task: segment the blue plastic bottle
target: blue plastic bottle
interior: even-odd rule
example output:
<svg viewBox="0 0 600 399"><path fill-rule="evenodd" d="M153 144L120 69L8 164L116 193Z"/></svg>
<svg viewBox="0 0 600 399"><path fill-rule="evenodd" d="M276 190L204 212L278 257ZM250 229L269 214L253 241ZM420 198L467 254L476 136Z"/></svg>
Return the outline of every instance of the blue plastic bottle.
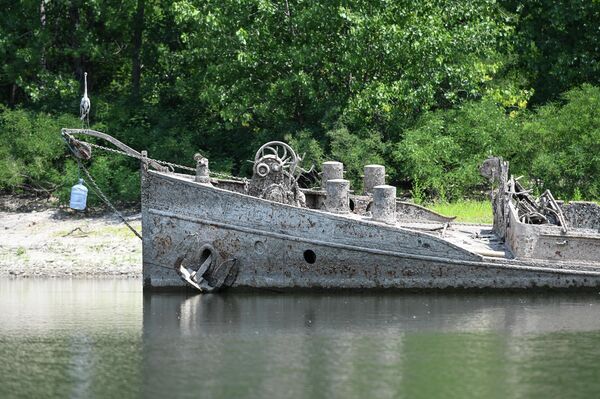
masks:
<svg viewBox="0 0 600 399"><path fill-rule="evenodd" d="M77 210L84 210L86 207L87 196L88 192L88 188L83 185L83 179L79 179L78 184L74 185L71 190L70 203L70 208Z"/></svg>

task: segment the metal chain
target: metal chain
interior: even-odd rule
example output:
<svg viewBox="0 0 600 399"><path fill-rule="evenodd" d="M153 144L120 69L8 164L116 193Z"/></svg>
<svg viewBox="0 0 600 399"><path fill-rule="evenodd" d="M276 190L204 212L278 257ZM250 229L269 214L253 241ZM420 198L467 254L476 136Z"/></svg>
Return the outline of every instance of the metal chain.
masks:
<svg viewBox="0 0 600 399"><path fill-rule="evenodd" d="M209 175L225 178L237 181L244 182L248 182L248 179L246 178L242 178L223 173L209 171Z"/></svg>
<svg viewBox="0 0 600 399"><path fill-rule="evenodd" d="M173 167L173 168L177 168L181 169L195 172L197 170L194 168L177 164L165 161L158 160L150 158L147 158L154 161L160 164Z"/></svg>
<svg viewBox="0 0 600 399"><path fill-rule="evenodd" d="M107 147L92 143L79 140L79 141L89 145L92 147L115 153L126 156L133 157L132 155L124 151L119 150Z"/></svg>
<svg viewBox="0 0 600 399"><path fill-rule="evenodd" d="M137 158L129 153L119 150L88 142L79 140L95 148L118 154L130 157ZM180 169L194 172L197 170L194 168L174 163L151 158L146 159L153 161L162 165L169 166ZM226 178L238 181L247 181L247 178L242 178L219 172L214 172L210 171L209 173L210 175L219 177Z"/></svg>
<svg viewBox="0 0 600 399"><path fill-rule="evenodd" d="M142 239L142 235L130 225L123 215L118 211L99 187L87 169L83 164L79 158L75 156L80 170L83 170L91 184L92 188L96 194L125 224L138 238ZM137 157L127 152L84 141L78 140L79 141L95 148L125 156L140 159ZM147 158L147 160L153 161L159 164L181 169L196 172L195 168L155 159ZM247 179L229 175L224 173L214 172L208 172L214 176L219 176L247 183ZM75 152L67 140L67 144L72 152L75 153ZM74 139L69 133L66 134L69 138Z"/></svg>
<svg viewBox="0 0 600 399"><path fill-rule="evenodd" d="M95 148L125 156L134 158L139 159L139 158L131 154L124 151L81 140L77 140L90 146ZM146 158L150 161L153 161L159 164L172 167L174 169L176 168L189 171L195 172L197 170L195 168L174 163L151 158ZM242 178L225 173L209 171L209 175L229 179L237 181L246 182L249 180L246 178ZM69 134L65 134L71 138L74 138Z"/></svg>
<svg viewBox="0 0 600 399"><path fill-rule="evenodd" d="M124 151L115 149L92 143L81 140L77 140L92 147L106 151L118 154L125 156L134 158L139 159L139 158L131 154ZM163 165L172 166L170 167L182 169L184 170L195 171L195 168L190 167L169 162L150 158L147 159Z"/></svg>
<svg viewBox="0 0 600 399"><path fill-rule="evenodd" d="M113 212L122 220L125 224L138 238L142 239L142 235L138 231L132 227L121 213L114 207L110 201L106 196L101 190L87 169L78 158L76 158L79 166L81 170L83 170L87 177L89 182L90 182L94 191Z"/></svg>

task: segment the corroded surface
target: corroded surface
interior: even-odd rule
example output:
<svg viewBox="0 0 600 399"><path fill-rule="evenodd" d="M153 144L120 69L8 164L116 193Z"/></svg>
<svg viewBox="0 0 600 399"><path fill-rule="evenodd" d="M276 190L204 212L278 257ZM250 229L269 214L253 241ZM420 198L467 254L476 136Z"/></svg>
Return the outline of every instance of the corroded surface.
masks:
<svg viewBox="0 0 600 399"><path fill-rule="evenodd" d="M515 258L551 261L582 262L591 262L598 266L600 259L600 206L594 203L576 202L569 204L562 204L556 201L550 191L546 190L542 195L536 198L508 173L508 163L496 157L486 160L480 169L481 174L489 179L493 186L492 193L492 200L494 216L494 232L501 238L505 239L506 246Z"/></svg>
<svg viewBox="0 0 600 399"><path fill-rule="evenodd" d="M253 171L253 175L248 187L248 194L252 196L262 198L271 201L298 206L305 206L305 196L301 191L297 183L297 175L304 170L298 165L302 158L297 156L293 149L285 143L276 141L267 143L258 150L255 156Z"/></svg>
<svg viewBox="0 0 600 399"><path fill-rule="evenodd" d="M322 164L321 187L325 189L328 180L339 179L343 179L343 165L341 162L333 161L327 161Z"/></svg>
<svg viewBox="0 0 600 399"><path fill-rule="evenodd" d="M326 184L326 190L327 196L325 200L325 209L329 212L340 214L348 213L350 212L349 191L350 183L348 180L340 179L329 179Z"/></svg>
<svg viewBox="0 0 600 399"><path fill-rule="evenodd" d="M516 258L527 258L551 260L576 260L594 262L600 261L600 233L593 231L588 231L580 229L570 229L565 233L560 227L551 225L534 225L522 223L517 220L516 211L511 203L509 210L510 222L507 231L506 242Z"/></svg>
<svg viewBox="0 0 600 399"><path fill-rule="evenodd" d="M395 225L397 220L396 215L396 187L387 185L378 185L373 188L373 204L371 209L373 220L380 221L389 224Z"/></svg>
<svg viewBox="0 0 600 399"><path fill-rule="evenodd" d="M480 174L488 179L492 186L491 195L491 200L493 212L493 230L501 239L505 238L508 221L508 191L507 183L509 178L508 169L508 163L501 158L497 157L491 157L484 162L480 168Z"/></svg>
<svg viewBox="0 0 600 399"><path fill-rule="evenodd" d="M453 221L456 217L448 217L418 205L412 203L396 200L396 209L397 219L400 221L424 221L443 222L445 223Z"/></svg>
<svg viewBox="0 0 600 399"><path fill-rule="evenodd" d="M600 230L600 207L597 203L580 201L576 201L566 204L560 204L569 225L576 228L585 228L589 229Z"/></svg>
<svg viewBox="0 0 600 399"><path fill-rule="evenodd" d="M385 167L381 165L365 165L364 168L364 194L372 194L375 186L381 185L385 185Z"/></svg>
<svg viewBox="0 0 600 399"><path fill-rule="evenodd" d="M340 215L268 201L199 184L178 176L148 170L143 177L144 276L145 287L184 287L174 268L182 243L193 239L211 244L223 258L236 258L240 266L232 287L297 288L303 287L346 288L371 288L521 287L544 286L559 287L600 285L600 266L596 263L526 261L483 257L435 234L374 222L369 217L354 214Z"/></svg>

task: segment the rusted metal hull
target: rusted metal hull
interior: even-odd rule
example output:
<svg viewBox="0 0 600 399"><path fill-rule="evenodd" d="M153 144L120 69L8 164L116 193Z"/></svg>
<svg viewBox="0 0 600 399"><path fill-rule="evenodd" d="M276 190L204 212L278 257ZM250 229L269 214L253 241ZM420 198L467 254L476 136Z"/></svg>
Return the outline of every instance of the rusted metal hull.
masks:
<svg viewBox="0 0 600 399"><path fill-rule="evenodd" d="M434 235L401 227L384 225L349 215L340 215L273 202L195 182L185 176L145 170L142 174L143 271L145 288L185 288L186 284L177 272L177 265L183 255L205 244L214 247L222 262L236 260L236 268L225 280L230 288L245 287L287 289L300 288L412 288L461 288L600 287L600 265L594 262L572 263L489 258L462 248ZM211 273L219 274L218 266Z"/></svg>

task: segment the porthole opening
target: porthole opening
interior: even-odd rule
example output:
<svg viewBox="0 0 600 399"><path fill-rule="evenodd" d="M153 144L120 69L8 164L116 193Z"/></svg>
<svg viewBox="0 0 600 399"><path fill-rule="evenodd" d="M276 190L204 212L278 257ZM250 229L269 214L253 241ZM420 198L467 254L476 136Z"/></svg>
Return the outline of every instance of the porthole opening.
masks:
<svg viewBox="0 0 600 399"><path fill-rule="evenodd" d="M353 200L351 198L349 201L349 207L351 211L354 211L355 208L355 204Z"/></svg>
<svg viewBox="0 0 600 399"><path fill-rule="evenodd" d="M305 250L304 253L304 258L306 262L310 264L314 264L316 261L316 255L314 251L310 250Z"/></svg>

